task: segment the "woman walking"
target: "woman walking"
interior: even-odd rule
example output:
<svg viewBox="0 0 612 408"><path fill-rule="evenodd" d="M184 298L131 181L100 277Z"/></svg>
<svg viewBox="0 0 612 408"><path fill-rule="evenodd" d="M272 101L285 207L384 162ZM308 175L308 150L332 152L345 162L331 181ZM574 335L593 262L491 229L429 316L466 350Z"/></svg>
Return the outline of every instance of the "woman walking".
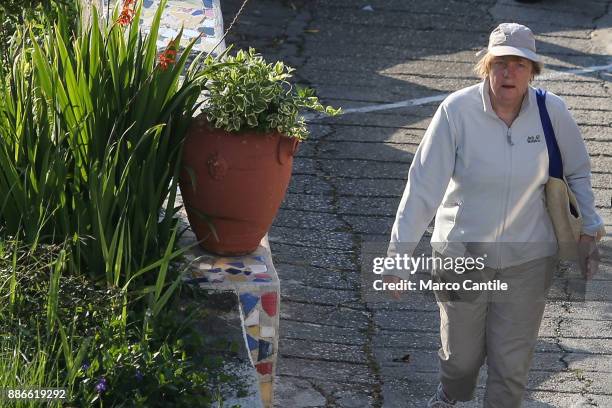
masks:
<svg viewBox="0 0 612 408"><path fill-rule="evenodd" d="M478 277L485 280L499 279L509 283L502 300L495 300L491 293L479 292L467 297L451 291L436 291L441 320L440 385L427 406L442 408L453 406L456 401L467 401L473 398L479 370L486 360L488 373L484 407L517 408L521 405L545 304L545 300L557 262L557 243L552 223L546 208L544 187L549 177L549 158L535 89L528 85L542 68L531 29L519 24L503 22L491 33L487 51L477 64L476 71L483 79L482 83L454 92L438 108L414 157L392 231L390 249L405 244L410 255L435 213L435 226L431 241L435 257L486 253L485 267ZM602 219L595 211L589 156L579 130L562 99L548 92L545 102L562 156L565 176L576 198L584 220L579 253L584 275L589 277L596 273L598 257L596 242L604 232ZM434 270L434 280L443 281L451 278L449 271ZM397 282L400 278L389 274L384 281Z"/></svg>

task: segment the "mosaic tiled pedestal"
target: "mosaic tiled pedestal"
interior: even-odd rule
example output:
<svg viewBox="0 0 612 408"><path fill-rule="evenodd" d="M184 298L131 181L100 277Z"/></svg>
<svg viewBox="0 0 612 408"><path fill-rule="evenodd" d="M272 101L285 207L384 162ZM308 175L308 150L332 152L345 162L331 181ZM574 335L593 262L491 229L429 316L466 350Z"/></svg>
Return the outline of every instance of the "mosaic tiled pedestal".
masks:
<svg viewBox="0 0 612 408"><path fill-rule="evenodd" d="M198 247L188 253L187 259L192 265L187 280L209 290L234 292L238 293L245 346L248 350L251 362L258 374L260 392L264 408L273 407L273 383L276 367L278 343L280 292L280 283L271 258L268 241L266 236L256 251L250 255L238 257L222 257L211 255ZM183 245L195 242L195 238L190 230L182 240Z"/></svg>
<svg viewBox="0 0 612 408"><path fill-rule="evenodd" d="M182 26L183 30L181 45L185 46L192 39L200 36L193 47L193 51L202 51L207 52L211 51L223 36L223 22L220 5L220 0L169 0L164 11L161 19L157 44L159 48L164 48L178 33ZM140 23L146 33L159 5L159 0L143 0L143 6ZM119 2L123 3L123 0L90 0L96 4L103 1L104 15L106 15L109 2L111 8ZM214 52L219 52L225 49L224 40Z"/></svg>

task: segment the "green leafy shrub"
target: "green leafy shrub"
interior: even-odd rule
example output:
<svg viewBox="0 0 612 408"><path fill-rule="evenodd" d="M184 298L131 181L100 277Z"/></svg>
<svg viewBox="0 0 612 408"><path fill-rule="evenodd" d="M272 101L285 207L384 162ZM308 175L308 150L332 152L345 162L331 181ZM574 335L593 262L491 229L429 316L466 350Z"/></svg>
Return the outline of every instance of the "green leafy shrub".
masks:
<svg viewBox="0 0 612 408"><path fill-rule="evenodd" d="M184 310L174 303L163 311L164 324L156 324L150 313L133 311L123 312L125 298L121 291L97 287L83 275L66 275L69 254L64 247L57 245L41 245L35 251L16 241L0 242L0 294L0 333L0 388L67 388L66 406L157 407L210 406L214 398L211 385L216 376L209 374L217 369L220 362L191 357L202 344L201 336L194 329L191 310ZM37 406L38 402L15 403L15 406Z"/></svg>
<svg viewBox="0 0 612 408"><path fill-rule="evenodd" d="M47 13L52 13L54 7L61 6L70 6L76 9L77 5L77 0L3 0L0 4L0 10L9 18L18 20L23 18L24 12L32 12L39 9Z"/></svg>
<svg viewBox="0 0 612 408"><path fill-rule="evenodd" d="M50 22L56 21L60 13L68 16L70 21L76 21L78 9L78 0L3 0L0 3L0 34L3 40L0 47L4 45L13 33L17 30L19 26L28 23L35 25L43 25Z"/></svg>
<svg viewBox="0 0 612 408"><path fill-rule="evenodd" d="M102 322L108 322L116 313L121 314L121 306L123 298L117 289L96 288L84 275L67 275L62 273L67 264L69 255L63 245L43 245L33 250L18 242L9 240L0 243L0 282L6 282L5 286L0 286L0 295L7 302L0 302L0 326L7 337L18 333L34 340L38 334L47 331L52 334L56 320L72 323L75 332L82 336L95 336Z"/></svg>
<svg viewBox="0 0 612 408"><path fill-rule="evenodd" d="M141 337L133 330L124 333L116 333L116 326L110 325L96 339L87 359L77 375L73 401L83 407L101 400L105 406L116 407L165 407L210 406L214 398L209 370L218 369L218 362L209 362L205 368L203 360L196 362L186 350L188 346L180 339L170 340L166 338L171 333L148 330L145 336ZM173 311L171 317L176 317L177 311Z"/></svg>
<svg viewBox="0 0 612 408"><path fill-rule="evenodd" d="M64 15L71 28L75 29L78 12L78 0L1 0L0 5L0 73L2 73L2 68L9 67L12 62L8 57L8 49L12 35L21 27L25 25L29 25L36 35L40 34L43 30L57 20L60 14Z"/></svg>
<svg viewBox="0 0 612 408"><path fill-rule="evenodd" d="M329 106L325 107L319 102L312 89L292 86L287 80L292 76L293 68L287 66L282 62L268 63L252 48L247 52L241 50L234 56L225 57L226 66L210 72L207 83L208 99L203 109L209 122L216 127L231 131L254 129L265 131L277 130L284 135L302 140L307 139L308 133L304 120L299 115L300 110L309 109L330 115L337 115L340 111ZM212 66L216 61L210 58L205 61Z"/></svg>

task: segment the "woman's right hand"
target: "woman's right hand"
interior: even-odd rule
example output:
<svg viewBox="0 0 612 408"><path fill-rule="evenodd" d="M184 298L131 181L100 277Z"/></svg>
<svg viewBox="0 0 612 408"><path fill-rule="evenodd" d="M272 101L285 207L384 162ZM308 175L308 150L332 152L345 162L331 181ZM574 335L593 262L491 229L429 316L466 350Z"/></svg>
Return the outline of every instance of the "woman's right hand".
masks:
<svg viewBox="0 0 612 408"><path fill-rule="evenodd" d="M383 283L394 283L396 284L400 282L402 278L392 275L384 275L383 278ZM388 290L389 294L393 299L398 300L400 299L400 292L402 291L396 290Z"/></svg>
<svg viewBox="0 0 612 408"><path fill-rule="evenodd" d="M600 256L596 240L591 236L583 234L581 235L578 247L579 259L579 266L584 278L590 281L599 270Z"/></svg>

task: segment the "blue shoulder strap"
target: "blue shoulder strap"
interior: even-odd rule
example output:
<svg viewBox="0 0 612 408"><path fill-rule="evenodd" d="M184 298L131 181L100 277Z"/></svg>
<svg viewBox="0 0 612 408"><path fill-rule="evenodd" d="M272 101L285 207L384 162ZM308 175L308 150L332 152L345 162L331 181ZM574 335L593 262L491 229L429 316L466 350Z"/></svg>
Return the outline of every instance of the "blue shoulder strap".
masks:
<svg viewBox="0 0 612 408"><path fill-rule="evenodd" d="M536 97L541 121L544 132L549 158L549 176L561 179L563 179L563 164L559 148L556 139L553 127L545 104L546 96L546 92L538 87L536 90Z"/></svg>

